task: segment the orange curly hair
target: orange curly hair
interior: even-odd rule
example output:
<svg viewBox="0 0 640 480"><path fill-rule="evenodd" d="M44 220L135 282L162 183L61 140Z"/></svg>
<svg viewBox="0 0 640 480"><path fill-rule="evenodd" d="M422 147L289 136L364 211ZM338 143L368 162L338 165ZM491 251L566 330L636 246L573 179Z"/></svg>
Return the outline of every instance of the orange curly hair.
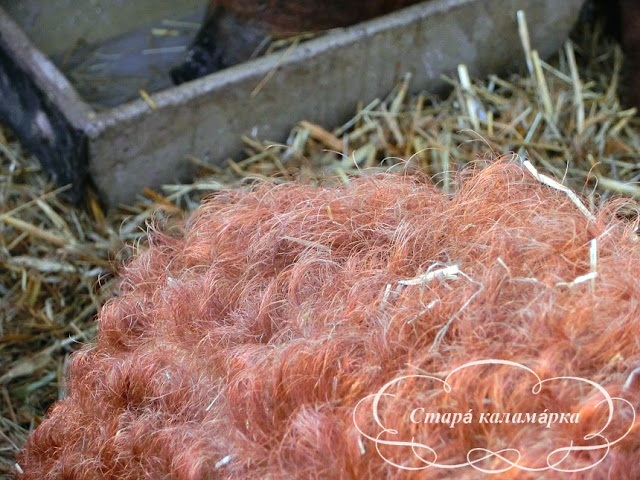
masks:
<svg viewBox="0 0 640 480"><path fill-rule="evenodd" d="M640 437L634 415L640 406L640 244L635 223L620 216L623 200L611 201L592 215L586 215L562 192L541 184L515 163L497 162L485 168L469 168L458 174L455 193L447 196L422 175L372 175L338 188L316 188L299 184L261 185L251 191L232 191L214 195L199 208L175 236L152 230L148 248L124 269L119 294L100 311L98 342L73 355L68 380L68 397L58 402L31 436L18 461L25 479L245 478L249 479L488 478L485 471L502 472L491 478L538 479L640 479Z"/></svg>

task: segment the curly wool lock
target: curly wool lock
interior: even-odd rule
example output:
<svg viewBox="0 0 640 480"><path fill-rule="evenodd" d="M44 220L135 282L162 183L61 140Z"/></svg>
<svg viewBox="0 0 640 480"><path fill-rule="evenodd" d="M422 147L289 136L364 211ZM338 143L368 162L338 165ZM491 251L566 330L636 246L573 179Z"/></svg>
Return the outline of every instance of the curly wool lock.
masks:
<svg viewBox="0 0 640 480"><path fill-rule="evenodd" d="M419 374L440 378L471 361L499 358L527 366L543 379L560 376L584 377L631 402L614 401L615 415L604 435L612 441L623 436L633 421L631 407L640 408L640 380L632 373L640 364L640 280L637 273L640 245L632 223L618 217L622 202L609 202L590 220L563 193L540 184L519 166L500 161L483 169L467 169L458 176L455 195L447 196L423 177L387 174L362 178L340 188L317 188L293 184L217 194L202 205L175 236L152 231L147 249L125 268L119 294L100 311L98 343L74 354L68 380L68 397L58 402L31 436L19 462L26 479L246 478L251 479L486 478L479 468L505 471L493 478L535 479L542 474L524 468L547 468L547 455L556 448L595 444L584 436L601 430L608 416L597 390L582 382L559 381L533 396L530 374L505 363L467 366L450 377L451 393L443 394L442 384ZM585 469L572 474L546 469L544 479L640 479L640 444L637 424L609 450L585 450L550 458L562 469ZM479 421L481 414L578 412L581 421L550 424ZM474 464L451 470L424 464L435 459L424 445L435 449L439 464L463 464L474 447L502 452L502 457L471 454ZM424 415L432 412L474 414L471 422L425 424ZM381 432L367 397L404 375L380 396L377 411L379 423L398 432ZM595 238L597 262L589 255Z"/></svg>

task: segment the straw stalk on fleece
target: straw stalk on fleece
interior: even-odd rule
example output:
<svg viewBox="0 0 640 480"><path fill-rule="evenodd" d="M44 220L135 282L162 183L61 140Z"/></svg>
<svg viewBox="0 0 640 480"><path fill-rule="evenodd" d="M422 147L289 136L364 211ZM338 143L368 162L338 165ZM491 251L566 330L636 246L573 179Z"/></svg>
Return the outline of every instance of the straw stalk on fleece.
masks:
<svg viewBox="0 0 640 480"><path fill-rule="evenodd" d="M373 174L340 187L316 188L295 183L220 193L207 200L183 226L169 231L151 230L147 248L123 270L118 294L100 311L98 342L74 354L68 377L68 396L56 404L32 435L18 463L24 479L244 478L255 479L488 478L484 471L502 471L490 478L640 479L640 440L634 414L640 406L640 283L637 267L640 252L636 220L628 220L629 204L617 199L586 215L565 192L540 182L518 164L500 161L483 168L469 167L457 176L455 193L446 195L422 175ZM540 383L536 394L535 378L574 377ZM620 399L608 401L594 384Z"/></svg>

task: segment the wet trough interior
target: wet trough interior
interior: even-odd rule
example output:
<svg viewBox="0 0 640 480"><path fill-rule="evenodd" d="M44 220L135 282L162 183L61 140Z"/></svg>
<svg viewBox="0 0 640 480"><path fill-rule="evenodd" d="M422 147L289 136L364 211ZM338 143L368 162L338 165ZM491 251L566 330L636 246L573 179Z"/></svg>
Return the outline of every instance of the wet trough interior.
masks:
<svg viewBox="0 0 640 480"><path fill-rule="evenodd" d="M127 5L117 0L83 2L83 5L63 0L44 3L31 0L0 0L0 4L20 26L39 49L44 52L69 80L82 98L97 111L111 108L141 97L141 92L152 93L172 86L169 70L181 62L188 46L199 27L204 14L204 2L158 2L138 0Z"/></svg>

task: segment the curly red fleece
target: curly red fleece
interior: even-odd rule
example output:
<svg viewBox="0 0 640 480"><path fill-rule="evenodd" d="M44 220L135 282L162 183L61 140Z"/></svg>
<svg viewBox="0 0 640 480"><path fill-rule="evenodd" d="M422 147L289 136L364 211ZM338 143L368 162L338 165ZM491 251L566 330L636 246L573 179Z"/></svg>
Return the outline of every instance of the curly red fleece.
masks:
<svg viewBox="0 0 640 480"><path fill-rule="evenodd" d="M68 380L68 397L58 402L31 436L19 462L26 479L218 479L390 479L395 478L640 479L640 435L632 413L640 410L640 244L634 223L621 217L622 201L609 202L589 220L564 193L541 184L518 165L499 162L482 169L469 168L457 176L455 194L447 195L421 176L385 174L366 177L339 188L316 188L296 183L220 193L205 202L175 235L151 232L148 248L125 268L119 294L100 311L98 343L74 354ZM555 380L533 395L533 375L517 365L526 366L542 379L567 375L587 379L628 401L613 400L613 417L600 437L583 438L602 429L609 417L600 391L580 380ZM611 450L576 450L563 460L561 447L602 445L605 436ZM468 362L493 359L516 362L467 366ZM440 380L459 366L449 379L450 393L444 393ZM441 421L427 421L427 413L441 413ZM504 472L489 477L481 469ZM552 413L567 415L548 422ZM377 406L370 396L380 391ZM469 461L472 465L442 469Z"/></svg>

